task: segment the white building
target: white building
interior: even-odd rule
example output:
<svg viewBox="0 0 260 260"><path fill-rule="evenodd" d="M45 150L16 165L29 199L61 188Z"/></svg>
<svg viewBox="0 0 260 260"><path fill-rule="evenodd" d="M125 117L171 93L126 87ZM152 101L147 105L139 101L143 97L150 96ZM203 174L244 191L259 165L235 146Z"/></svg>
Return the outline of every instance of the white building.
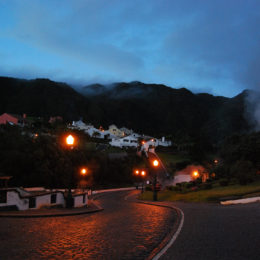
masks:
<svg viewBox="0 0 260 260"><path fill-rule="evenodd" d="M137 147L138 145L138 138L135 137L131 135L129 136L128 136L121 138L113 138L109 144L112 146L121 147L119 148L126 147Z"/></svg>
<svg viewBox="0 0 260 260"><path fill-rule="evenodd" d="M114 125L110 125L108 130L98 129L93 126L94 125L88 124L88 125L83 122L84 121L78 120L80 121L73 121L72 126L72 128L76 128L77 129L82 130L90 136L92 137L104 139L111 139L110 145L120 147L137 147L138 145L138 138L142 138L146 141L143 145L142 150L148 151L148 149L152 147L163 146L167 147L172 145L171 141L166 141L164 136L160 139L154 138L149 136L141 135L130 130L124 127L120 129L119 129Z"/></svg>
<svg viewBox="0 0 260 260"><path fill-rule="evenodd" d="M133 130L131 129L125 128L127 127L123 127L119 129L124 133L125 136L132 135L133 134Z"/></svg>
<svg viewBox="0 0 260 260"><path fill-rule="evenodd" d="M82 130L89 135L89 136L103 139L108 138L106 139L111 139L116 136L114 135L108 130L101 130L94 127L93 125L89 124L88 125L83 122L84 121L78 120L80 121L73 121L72 126L72 128L75 128L79 130Z"/></svg>
<svg viewBox="0 0 260 260"><path fill-rule="evenodd" d="M5 209L27 210L30 209L39 209L45 207L61 206L64 207L66 206L64 192L60 191L49 191L45 190L35 191L27 191L21 188L2 188L0 191L0 208ZM88 196L86 191L81 193L72 193L73 203L73 207L82 207L88 205Z"/></svg>

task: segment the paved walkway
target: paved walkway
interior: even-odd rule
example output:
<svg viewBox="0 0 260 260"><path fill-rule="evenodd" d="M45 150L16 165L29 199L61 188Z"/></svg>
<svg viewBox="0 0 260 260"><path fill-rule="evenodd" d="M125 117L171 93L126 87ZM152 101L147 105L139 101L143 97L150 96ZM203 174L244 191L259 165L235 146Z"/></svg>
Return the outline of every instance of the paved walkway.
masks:
<svg viewBox="0 0 260 260"><path fill-rule="evenodd" d="M66 217L34 218L2 218L0 222L0 256L1 260L28 259L85 259L89 260L104 259L128 259L143 260L148 258L153 250L157 248L169 233L176 220L176 216L174 211L168 208L135 203L125 200L125 198L130 192L123 191L107 193L97 199L94 203L100 203L104 210L96 214L89 214ZM131 191L135 194L140 191Z"/></svg>

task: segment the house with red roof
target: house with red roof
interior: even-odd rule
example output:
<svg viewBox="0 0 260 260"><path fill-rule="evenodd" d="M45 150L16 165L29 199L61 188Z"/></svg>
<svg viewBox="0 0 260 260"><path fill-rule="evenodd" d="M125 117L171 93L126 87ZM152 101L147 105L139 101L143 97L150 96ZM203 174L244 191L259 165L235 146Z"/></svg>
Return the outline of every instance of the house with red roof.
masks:
<svg viewBox="0 0 260 260"><path fill-rule="evenodd" d="M26 114L23 114L23 116L18 115L14 114L5 113L1 115L0 116L0 124L4 124L19 125L24 125L24 124L26 120Z"/></svg>

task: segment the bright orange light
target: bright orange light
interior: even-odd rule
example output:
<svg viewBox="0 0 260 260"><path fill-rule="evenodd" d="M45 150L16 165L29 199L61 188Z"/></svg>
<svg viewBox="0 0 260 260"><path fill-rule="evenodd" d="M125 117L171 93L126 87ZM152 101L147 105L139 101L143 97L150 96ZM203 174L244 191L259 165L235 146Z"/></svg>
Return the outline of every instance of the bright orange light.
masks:
<svg viewBox="0 0 260 260"><path fill-rule="evenodd" d="M66 141L67 145L73 145L74 143L75 138L71 135L70 135L66 137Z"/></svg>
<svg viewBox="0 0 260 260"><path fill-rule="evenodd" d="M198 171L194 171L193 174L194 177L197 177L199 175Z"/></svg>
<svg viewBox="0 0 260 260"><path fill-rule="evenodd" d="M218 162L217 158L216 160L215 158L214 163L217 164Z"/></svg>
<svg viewBox="0 0 260 260"><path fill-rule="evenodd" d="M145 143L145 141L142 141L143 146Z"/></svg>
<svg viewBox="0 0 260 260"><path fill-rule="evenodd" d="M144 172L143 170L141 173L142 176L145 176L146 174L145 170Z"/></svg>
<svg viewBox="0 0 260 260"><path fill-rule="evenodd" d="M139 175L139 170L136 170L135 173L137 175Z"/></svg>
<svg viewBox="0 0 260 260"><path fill-rule="evenodd" d="M154 160L153 162L153 166L157 167L158 165L159 167L159 161L158 160Z"/></svg>
<svg viewBox="0 0 260 260"><path fill-rule="evenodd" d="M86 168L82 168L80 172L81 172L82 175L86 175L87 171L87 169Z"/></svg>

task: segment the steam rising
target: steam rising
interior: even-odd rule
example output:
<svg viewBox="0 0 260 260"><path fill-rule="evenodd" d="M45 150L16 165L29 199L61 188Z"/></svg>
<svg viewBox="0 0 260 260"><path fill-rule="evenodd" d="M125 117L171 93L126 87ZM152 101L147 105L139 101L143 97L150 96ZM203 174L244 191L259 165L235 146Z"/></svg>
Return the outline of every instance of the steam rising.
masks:
<svg viewBox="0 0 260 260"><path fill-rule="evenodd" d="M247 110L246 115L249 122L254 128L253 130L258 131L260 131L260 92L251 90L253 91L247 91L246 104Z"/></svg>

